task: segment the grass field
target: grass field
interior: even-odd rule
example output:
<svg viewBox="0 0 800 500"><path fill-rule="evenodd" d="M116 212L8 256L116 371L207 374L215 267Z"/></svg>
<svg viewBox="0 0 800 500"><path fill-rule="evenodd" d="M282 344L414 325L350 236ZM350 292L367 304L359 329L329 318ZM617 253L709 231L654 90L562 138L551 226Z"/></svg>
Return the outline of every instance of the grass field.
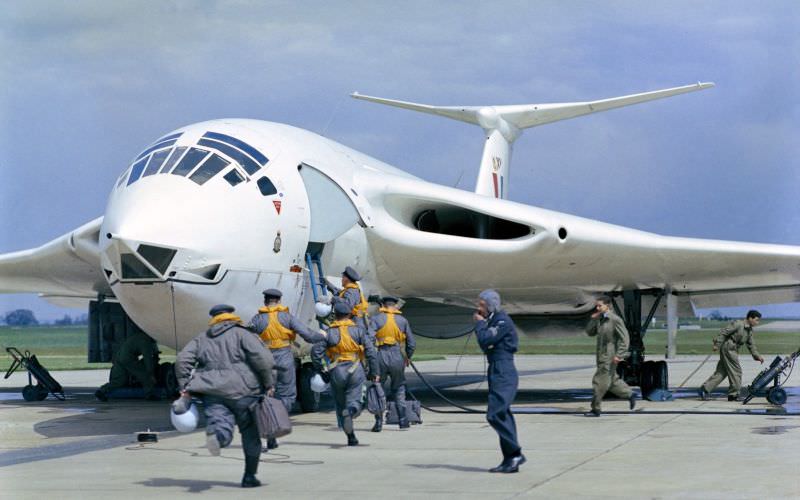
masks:
<svg viewBox="0 0 800 500"><path fill-rule="evenodd" d="M519 354L595 354L595 339L585 336L550 338L535 338L522 336L519 342ZM800 334L791 332L773 332L756 330L755 335L757 349L763 354L788 354L800 348ZM428 354L481 354L473 334L468 338L460 338L449 340L437 340L418 338L418 352ZM707 354L711 352L712 339L718 332L719 328L706 328L698 330L680 330L677 338L678 354ZM651 330L645 336L645 351L653 355L663 355L666 351L666 330Z"/></svg>
<svg viewBox="0 0 800 500"><path fill-rule="evenodd" d="M29 350L49 370L110 368L108 363L87 363L87 331L85 326L77 327L42 327L20 328L0 327L0 347L17 347L21 351ZM594 354L595 340L586 336L558 338L541 338L521 337L519 354ZM415 360L441 359L442 355L465 354L481 354L473 335L450 340L435 340L417 337L417 353ZM775 332L756 330L756 345L763 355L788 354L800 348L800 334L792 332ZM678 334L678 354L707 354L711 352L711 340L718 331L716 327L697 330L680 330ZM664 355L666 348L666 332L662 330L652 330L645 335L646 352L653 355ZM175 353L173 349L161 346L161 361L174 361ZM12 358L3 351L0 363L0 369L4 373L12 362Z"/></svg>

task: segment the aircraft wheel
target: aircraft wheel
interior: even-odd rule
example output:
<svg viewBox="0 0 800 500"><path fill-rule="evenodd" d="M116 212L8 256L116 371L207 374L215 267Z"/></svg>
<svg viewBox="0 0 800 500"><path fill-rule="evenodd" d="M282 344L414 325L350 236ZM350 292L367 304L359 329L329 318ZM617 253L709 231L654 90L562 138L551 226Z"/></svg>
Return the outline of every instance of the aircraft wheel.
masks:
<svg viewBox="0 0 800 500"><path fill-rule="evenodd" d="M47 398L49 394L49 390L43 385L39 382L36 386L37 393L36 400L38 401L42 401Z"/></svg>
<svg viewBox="0 0 800 500"><path fill-rule="evenodd" d="M651 361L646 361L641 365L640 376L640 381L639 385L641 390L642 396L644 397L649 394L654 387L654 373L655 375L654 365L655 363Z"/></svg>
<svg viewBox="0 0 800 500"><path fill-rule="evenodd" d="M29 384L24 387L22 391L22 395L24 400L30 402L37 401L41 401L47 397L47 393L45 388L44 397L40 397L41 393L39 385L35 386Z"/></svg>
<svg viewBox="0 0 800 500"><path fill-rule="evenodd" d="M782 405L786 402L787 398L786 392L783 388L779 387L773 387L768 391L767 396L767 400L771 403L777 405Z"/></svg>
<svg viewBox="0 0 800 500"><path fill-rule="evenodd" d="M179 394L180 390L174 368L174 364L170 363L162 363L159 368L165 392L165 396L168 398L174 398Z"/></svg>
<svg viewBox="0 0 800 500"><path fill-rule="evenodd" d="M667 362L662 360L654 363L653 378L654 388L658 388L666 390L668 389L668 367Z"/></svg>
<svg viewBox="0 0 800 500"><path fill-rule="evenodd" d="M311 388L310 381L314 374L312 363L306 362L298 370L297 376L298 386L298 397L301 409L303 413L315 412L318 411L320 398L320 394L315 392Z"/></svg>

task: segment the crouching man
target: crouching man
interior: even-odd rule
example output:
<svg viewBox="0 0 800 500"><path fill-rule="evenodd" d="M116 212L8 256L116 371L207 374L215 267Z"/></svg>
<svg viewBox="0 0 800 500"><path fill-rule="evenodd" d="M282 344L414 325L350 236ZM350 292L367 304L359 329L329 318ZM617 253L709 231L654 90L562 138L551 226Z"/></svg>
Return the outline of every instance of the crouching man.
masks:
<svg viewBox="0 0 800 500"><path fill-rule="evenodd" d="M243 327L240 318L233 314L234 307L227 305L216 305L210 311L211 318L208 330L192 339L177 355L175 366L178 382L183 391L202 398L206 420L207 448L214 457L220 455L220 449L229 446L233 437L234 425L238 425L242 440L242 446L245 458L245 471L241 484L244 488L261 486L256 476L261 452L261 442L256 423L249 409L264 392L272 389L272 368L274 363L272 355L259 338Z"/></svg>

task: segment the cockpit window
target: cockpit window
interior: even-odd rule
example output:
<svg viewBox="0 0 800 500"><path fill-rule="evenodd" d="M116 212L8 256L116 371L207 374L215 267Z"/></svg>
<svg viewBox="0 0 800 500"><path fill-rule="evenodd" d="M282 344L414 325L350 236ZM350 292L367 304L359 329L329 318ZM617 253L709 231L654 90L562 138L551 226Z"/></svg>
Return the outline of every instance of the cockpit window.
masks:
<svg viewBox="0 0 800 500"><path fill-rule="evenodd" d="M122 185L126 178L129 171L130 170L125 170L120 176L117 182L116 187L118 188Z"/></svg>
<svg viewBox="0 0 800 500"><path fill-rule="evenodd" d="M261 168L254 160L239 150L227 144L220 142L203 138L198 143L199 145L213 148L232 158L240 164L248 174L252 175Z"/></svg>
<svg viewBox="0 0 800 500"><path fill-rule="evenodd" d="M158 151L153 154L150 161L147 166L142 176L143 177L152 175L157 173L162 165L164 161L170 153L171 149L163 149L165 150Z"/></svg>
<svg viewBox="0 0 800 500"><path fill-rule="evenodd" d="M160 173L168 173L189 147L181 147L175 148L169 158L161 169Z"/></svg>
<svg viewBox="0 0 800 500"><path fill-rule="evenodd" d="M193 169L208 155L208 151L197 148L191 148L184 156L171 173L177 175L186 176Z"/></svg>
<svg viewBox="0 0 800 500"><path fill-rule="evenodd" d="M127 185L130 185L138 180L141 175L149 157L145 157L137 161L131 168L131 173L127 183Z"/></svg>
<svg viewBox="0 0 800 500"><path fill-rule="evenodd" d="M235 186L245 180L243 176L235 169L232 170L223 176L223 177L231 186Z"/></svg>
<svg viewBox="0 0 800 500"><path fill-rule="evenodd" d="M263 196L267 196L272 195L277 193L277 190L272 182L266 177L262 177L256 182Z"/></svg>
<svg viewBox="0 0 800 500"><path fill-rule="evenodd" d="M137 156L137 160L148 155L152 152L159 149L168 147L174 145L177 139L170 139L159 142L148 148Z"/></svg>
<svg viewBox="0 0 800 500"><path fill-rule="evenodd" d="M234 137L219 133L212 132L208 132L202 137L213 139L235 147L245 152L255 159L261 166L265 166L269 159L253 147L246 143Z"/></svg>
<svg viewBox="0 0 800 500"><path fill-rule="evenodd" d="M216 154L212 154L210 158L201 165L190 177L190 179L200 185L203 184L230 164L231 163Z"/></svg>

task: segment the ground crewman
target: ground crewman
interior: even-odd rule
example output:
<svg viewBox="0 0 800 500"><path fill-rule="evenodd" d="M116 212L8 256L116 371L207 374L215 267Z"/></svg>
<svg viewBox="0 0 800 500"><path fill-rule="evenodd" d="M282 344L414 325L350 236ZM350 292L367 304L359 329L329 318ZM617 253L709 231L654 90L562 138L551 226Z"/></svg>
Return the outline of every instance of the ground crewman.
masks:
<svg viewBox="0 0 800 500"><path fill-rule="evenodd" d="M495 473L515 473L526 460L518 441L516 425L511 409L518 386L518 377L513 358L518 346L518 336L513 322L506 312L500 308L501 302L500 296L496 291L489 289L480 293L477 304L477 310L473 316L478 343L488 360L487 374L489 390L486 419L499 436L500 446L503 456L502 463L488 471Z"/></svg>
<svg viewBox="0 0 800 500"><path fill-rule="evenodd" d="M241 483L241 487L255 487L261 484L256 477L261 451L261 441L256 423L251 414L250 408L264 392L272 392L272 378L273 358L271 353L257 337L243 327L241 320L234 312L234 307L222 304L213 307L209 312L211 316L208 330L196 336L178 353L175 365L175 372L184 398L188 394L202 397L206 422L206 445L213 456L220 456L220 449L228 446L232 442L234 424L239 426L245 460L245 472Z"/></svg>
<svg viewBox="0 0 800 500"><path fill-rule="evenodd" d="M699 390L699 395L702 400L710 400L710 394L727 376L729 380L728 401L738 401L741 384L742 370L739 360L739 350L742 345L746 345L754 360L764 363L764 359L758 352L753 339L753 328L759 324L762 314L756 310L750 310L744 320L733 321L726 327L722 328L720 332L713 340L713 351L719 351L720 358L715 371L702 385Z"/></svg>
<svg viewBox="0 0 800 500"><path fill-rule="evenodd" d="M342 288L337 287L328 281L326 281L326 286L333 294L337 295L333 303L341 301L348 305L353 321L366 330L368 326L366 319L368 308L368 303L358 282L362 278L352 267L347 266L342 274Z"/></svg>
<svg viewBox="0 0 800 500"><path fill-rule="evenodd" d="M629 334L622 319L611 310L612 298L604 295L595 300L595 310L586 328L586 333L590 336L597 336L596 353L597 368L592 380L593 394L591 409L585 416L590 417L600 417L602 400L606 393L610 392L618 397L628 399L631 411L635 408L636 400L636 394L618 375L616 369L618 363L629 356Z"/></svg>
<svg viewBox="0 0 800 500"><path fill-rule="evenodd" d="M262 340L270 350L275 362L276 373L275 392L277 398L281 400L288 412L291 412L297 396L296 377L296 369L292 345L298 333L306 342L313 344L324 339L323 333L306 327L290 313L288 308L280 303L282 292L276 289L267 289L262 292L264 297L264 305L250 321L246 328L258 334ZM273 449L279 447L275 438L268 438L267 449Z"/></svg>
<svg viewBox="0 0 800 500"><path fill-rule="evenodd" d="M353 429L353 421L362 411L362 392L365 379L365 374L361 361L366 357L370 380L380 382L378 363L375 346L367 331L353 322L351 318L351 308L343 302L337 302L334 306L335 321L328 327L325 340L315 344L312 349L312 361L316 372L323 372L323 356L327 356L329 364L324 378L329 378L337 409L342 418L342 428L347 436L347 446L359 445Z"/></svg>
<svg viewBox="0 0 800 500"><path fill-rule="evenodd" d="M378 314L370 318L370 332L374 332L374 339L378 354L380 378L388 401L394 401L397 409L400 429L409 428L409 421L406 414L405 396L406 392L405 369L408 365L413 355L416 344L409 322L403 317L398 305L398 298L388 296L381 299L382 306ZM383 415L375 415L375 423L371 432L380 432L383 424ZM405 342L405 354L400 348Z"/></svg>
<svg viewBox="0 0 800 500"><path fill-rule="evenodd" d="M145 400L156 400L160 399L154 391L156 380L156 373L158 354L157 343L140 329L136 328L133 334L127 337L113 356L112 365L109 376L109 382L100 387L95 393L95 397L102 401L107 401L109 392L117 388L126 387L128 383L128 376L132 375L142 384Z"/></svg>

